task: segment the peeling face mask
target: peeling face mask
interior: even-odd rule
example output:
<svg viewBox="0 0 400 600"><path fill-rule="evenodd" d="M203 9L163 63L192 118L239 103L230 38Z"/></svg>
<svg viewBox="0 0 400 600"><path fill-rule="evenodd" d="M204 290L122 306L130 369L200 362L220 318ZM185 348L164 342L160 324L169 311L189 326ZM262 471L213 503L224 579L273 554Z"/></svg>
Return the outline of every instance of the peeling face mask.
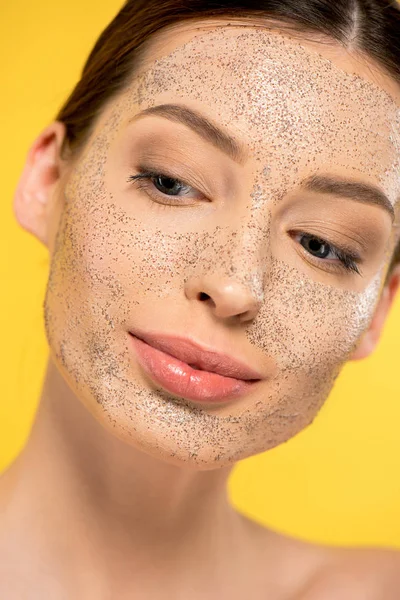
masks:
<svg viewBox="0 0 400 600"><path fill-rule="evenodd" d="M98 419L119 438L163 460L202 469L219 468L287 441L313 420L373 316L385 272L395 242L389 214L383 207L305 188L303 184L310 176L327 174L380 186L393 208L399 192L400 110L391 96L378 85L342 69L307 45L266 29L221 27L198 34L150 63L105 110L81 156L71 170L63 190L63 208L56 236L45 300L45 322L52 358L73 392ZM249 394L223 404L202 405L168 393L146 376L131 351L128 332L136 329L188 336L241 358L266 375ZM157 111L158 105L181 106L204 116L240 142L246 155L239 157L236 146L207 141L194 120L183 123L179 111Z"/></svg>

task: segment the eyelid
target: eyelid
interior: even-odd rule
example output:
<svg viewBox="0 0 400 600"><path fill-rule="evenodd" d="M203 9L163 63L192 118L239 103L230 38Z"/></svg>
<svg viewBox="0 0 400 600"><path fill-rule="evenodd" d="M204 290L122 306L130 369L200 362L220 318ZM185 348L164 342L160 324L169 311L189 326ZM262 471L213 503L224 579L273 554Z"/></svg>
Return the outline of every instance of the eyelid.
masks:
<svg viewBox="0 0 400 600"><path fill-rule="evenodd" d="M162 176L172 179L186 186L190 187L197 192L209 199L208 197L186 180L174 174L173 170L170 171L168 167L163 167L159 169L153 166L147 166L142 163L137 169L142 176L137 178L137 181L142 178L142 182L146 181L146 185L143 183L141 187L145 188L148 183L154 187L153 192L155 196L158 195L165 198L182 198L182 197L165 194L156 188L152 182L150 181L152 177L156 178ZM291 230L291 234L301 234L307 236L314 237L329 245L334 252L336 249L337 254L347 255L349 259L359 263L362 261L362 257L350 246L343 242L340 243L334 242L324 235L317 234L297 228ZM128 181L132 181L131 176Z"/></svg>
<svg viewBox="0 0 400 600"><path fill-rule="evenodd" d="M308 231L301 229L292 229L292 233L293 232L297 234L301 233L301 234L316 238L328 244L331 248L336 250L341 253L346 254L355 261L362 262L362 256L351 246L341 242L335 242L330 239L326 234L318 234Z"/></svg>
<svg viewBox="0 0 400 600"><path fill-rule="evenodd" d="M175 180L180 183L189 187L191 187L197 191L200 191L193 185L188 181L182 177L178 177L174 172L166 167L159 169L152 167L147 167L142 164L137 169L140 173L148 175L150 177L159 177L161 176Z"/></svg>
<svg viewBox="0 0 400 600"><path fill-rule="evenodd" d="M359 206L356 211L351 203L338 203L337 199L327 196L323 197L315 194L295 194L288 193L286 198L277 209L283 226L294 224L299 229L314 231L317 235L321 229L325 235L330 235L330 229L335 240L339 236L340 242L344 237L348 238L349 249L354 248L365 257L374 253L375 249L381 246L387 234L387 224L385 219L376 219L375 214L372 219L367 206ZM335 222L332 221L332 215L335 215Z"/></svg>
<svg viewBox="0 0 400 600"><path fill-rule="evenodd" d="M198 194L201 200L209 200L201 192L189 184L186 184L185 182L174 177L170 177L168 174L145 171L129 177L127 182L135 185L138 189L142 189L146 194L148 196L152 198L154 202L158 205L181 207L188 206L195 206L192 204L188 204L187 200L191 199L196 201L197 199L187 194L182 196L170 194L166 194L157 189L153 179L157 177L164 177L169 178L188 187ZM173 199L177 199L174 203Z"/></svg>
<svg viewBox="0 0 400 600"><path fill-rule="evenodd" d="M213 197L217 197L217 191L213 192L210 187L202 176L191 171L187 164L182 163L178 163L176 167L166 165L168 159L162 159L158 161L152 158L144 159L137 162L137 166L134 170L139 173L148 173L157 176L163 175L164 176L178 181L183 184L191 187L208 199ZM207 176L213 186L217 189L217 184L207 170Z"/></svg>
<svg viewBox="0 0 400 600"><path fill-rule="evenodd" d="M298 230L291 230L290 233L291 237L299 236L317 239L324 244L328 245L331 251L336 257L339 262L331 262L327 260L314 257L302 247L301 252L307 254L307 260L313 264L319 267L325 263L325 267L321 270L328 272L333 272L341 274L355 274L362 276L362 271L359 266L364 262L357 252L352 248L347 247L347 245L335 244L328 239L322 236L302 230L296 229Z"/></svg>
<svg viewBox="0 0 400 600"><path fill-rule="evenodd" d="M319 240L322 244L326 244L339 262L331 262L314 256L303 247L302 254L306 254L308 262L319 267L323 264L327 265L322 269L326 272L334 272L341 275L346 274L355 273L362 276L359 266L362 260L356 251L346 245L335 244L324 238L318 235L301 230L290 230L291 237L298 235ZM181 201L175 202L171 202L170 198L174 198L181 199L185 197L166 194L158 189L152 179L165 177L190 188L196 191L191 185L186 184L182 181L165 173L147 171L140 174L132 175L128 178L128 182L134 183L138 189L143 189L151 203L152 208L166 209L168 206L173 207L187 207L194 206ZM149 199L153 198L154 202ZM160 198L164 199L160 202Z"/></svg>

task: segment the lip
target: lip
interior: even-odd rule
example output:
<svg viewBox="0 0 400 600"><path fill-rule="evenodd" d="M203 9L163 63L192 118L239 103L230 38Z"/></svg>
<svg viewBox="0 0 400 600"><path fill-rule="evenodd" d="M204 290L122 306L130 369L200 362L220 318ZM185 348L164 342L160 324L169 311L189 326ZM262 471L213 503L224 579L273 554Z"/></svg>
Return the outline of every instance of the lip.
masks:
<svg viewBox="0 0 400 600"><path fill-rule="evenodd" d="M226 354L202 345L191 339L173 335L135 330L130 332L130 334L159 350L176 358L190 366L193 366L197 369L214 373L227 377L245 381L249 381L264 379L262 374L238 359L232 357Z"/></svg>
<svg viewBox="0 0 400 600"><path fill-rule="evenodd" d="M130 345L135 354L137 360L144 372L155 383L163 389L177 396L200 403L210 403L227 402L251 391L263 377L259 373L227 355L203 347L191 340L175 336L135 331L130 333ZM202 370L205 368L214 370Z"/></svg>

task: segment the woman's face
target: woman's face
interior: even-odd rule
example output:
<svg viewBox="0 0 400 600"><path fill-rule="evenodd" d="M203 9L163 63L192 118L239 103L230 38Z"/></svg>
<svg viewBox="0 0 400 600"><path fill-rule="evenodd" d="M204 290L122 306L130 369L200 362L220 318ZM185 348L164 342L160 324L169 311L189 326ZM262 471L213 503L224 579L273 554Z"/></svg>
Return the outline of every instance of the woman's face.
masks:
<svg viewBox="0 0 400 600"><path fill-rule="evenodd" d="M44 307L46 329L53 359L74 393L97 418L120 439L167 461L205 469L218 468L283 443L311 422L327 397L344 363L350 358L372 318L396 238L390 210L397 214L396 198L400 195L400 99L386 89L366 75L372 69L335 46L324 47L256 27L222 25L197 29L193 24L162 32L147 51L146 59L125 91L107 105L82 154L71 164L57 191L61 210L51 254L51 266ZM247 394L223 403L197 403L166 391L142 369L128 333L136 330L184 336L246 361L264 375ZM321 176L372 185L387 194L386 208L367 190L328 186ZM234 145L222 137L211 140L211 129L203 129L188 111L195 111L236 140ZM167 104L188 108L187 112L160 108L140 115L141 111ZM164 177L128 179L150 171Z"/></svg>

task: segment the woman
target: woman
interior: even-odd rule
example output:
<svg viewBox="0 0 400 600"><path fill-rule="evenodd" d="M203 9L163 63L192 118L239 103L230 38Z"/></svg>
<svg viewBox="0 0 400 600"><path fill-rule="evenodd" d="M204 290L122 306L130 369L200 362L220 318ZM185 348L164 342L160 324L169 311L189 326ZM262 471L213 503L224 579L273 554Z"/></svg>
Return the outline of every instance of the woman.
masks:
<svg viewBox="0 0 400 600"><path fill-rule="evenodd" d="M395 551L327 548L294 540L260 526L236 512L229 504L225 485L235 462L283 443L312 422L346 361L367 357L375 348L399 284L398 219L400 148L400 84L399 10L385 0L224 2L129 0L96 42L79 83L55 119L32 144L13 204L18 223L47 246L52 260L43 308L50 355L37 416L26 447L0 480L2 578L0 596L9 600L58 598L312 599L400 598L399 558Z"/></svg>

